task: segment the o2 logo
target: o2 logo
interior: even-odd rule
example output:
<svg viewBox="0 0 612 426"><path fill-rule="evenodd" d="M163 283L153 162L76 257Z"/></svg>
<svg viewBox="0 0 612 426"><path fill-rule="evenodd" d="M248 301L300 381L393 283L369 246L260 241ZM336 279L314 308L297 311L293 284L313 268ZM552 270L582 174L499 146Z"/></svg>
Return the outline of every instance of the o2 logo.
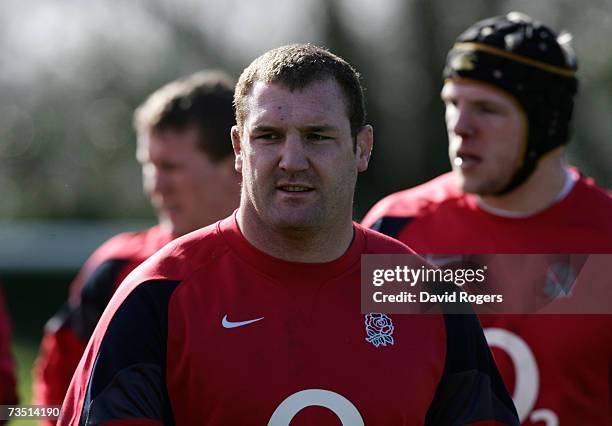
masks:
<svg viewBox="0 0 612 426"><path fill-rule="evenodd" d="M341 395L331 391L319 389L309 389L294 393L285 399L276 409L268 422L268 426L288 426L297 413L304 408L311 406L319 406L327 408L333 412L337 416L344 426L364 426L364 422L357 408L347 399Z"/></svg>
<svg viewBox="0 0 612 426"><path fill-rule="evenodd" d="M528 419L532 422L543 422L547 426L559 426L558 416L551 410L547 409L539 409L532 411L536 402L539 390L539 372L536 360L531 350L524 340L517 335L507 330L499 328L487 328L483 331L490 347L495 347L504 351L510 358L513 364L515 373L515 388L512 397L518 413L520 421L523 422Z"/></svg>

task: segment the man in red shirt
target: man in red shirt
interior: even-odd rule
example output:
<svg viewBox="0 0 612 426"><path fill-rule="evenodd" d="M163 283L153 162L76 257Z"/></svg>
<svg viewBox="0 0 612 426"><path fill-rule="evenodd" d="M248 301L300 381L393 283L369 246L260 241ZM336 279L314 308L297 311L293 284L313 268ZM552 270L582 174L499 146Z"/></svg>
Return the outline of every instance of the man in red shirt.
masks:
<svg viewBox="0 0 612 426"><path fill-rule="evenodd" d="M452 171L420 186L388 196L374 206L362 224L399 239L436 263L436 253L448 259L457 254L505 254L612 253L612 195L565 163L565 147L577 84L575 58L569 45L570 35L558 35L548 28L524 15L515 12L476 23L461 35L448 55L444 76L445 82L441 95L446 108L446 122ZM612 321L609 315L484 315L480 318L503 377L513 396L521 421L527 425L595 425L612 424L612 369ZM560 265L571 278L566 265Z"/></svg>
<svg viewBox="0 0 612 426"><path fill-rule="evenodd" d="M60 420L60 425L156 425L165 424L188 425L452 425L517 424L515 410L496 370L475 315L446 316L441 314L391 316L360 312L360 285L361 255L369 253L413 253L401 243L351 222L353 197L358 173L367 170L373 141L372 128L366 124L362 89L356 72L345 60L312 45L289 45L266 52L243 71L235 92L236 124L231 130L237 170L242 176L241 202L237 213L216 224L177 239L142 264L121 285L98 324L71 383Z"/></svg>
<svg viewBox="0 0 612 426"><path fill-rule="evenodd" d="M71 285L69 302L48 323L34 371L34 404L62 404L73 373L100 316L120 282L138 265L174 238L200 228L228 215L238 206L240 177L233 168L233 154L229 130L233 124L233 82L225 73L209 71L197 73L186 78L169 83L150 95L134 114L134 123L138 138L137 158L142 167L144 188L157 212L159 224L147 230L120 234L107 241L92 255Z"/></svg>
<svg viewBox="0 0 612 426"><path fill-rule="evenodd" d="M0 405L12 405L17 404L18 400L16 383L15 368L15 364L11 350L11 324L8 310L5 301L4 292L0 283ZM0 424L6 423L0 419Z"/></svg>

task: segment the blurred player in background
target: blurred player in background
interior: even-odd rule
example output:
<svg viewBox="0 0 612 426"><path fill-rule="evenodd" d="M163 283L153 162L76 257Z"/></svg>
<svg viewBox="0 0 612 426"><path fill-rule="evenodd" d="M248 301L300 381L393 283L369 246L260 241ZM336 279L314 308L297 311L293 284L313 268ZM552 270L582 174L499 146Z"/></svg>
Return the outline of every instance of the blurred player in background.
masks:
<svg viewBox="0 0 612 426"><path fill-rule="evenodd" d="M547 27L522 14L514 12L476 23L460 35L448 56L444 74L445 81L441 96L446 108L446 122L452 171L418 187L391 195L379 202L365 217L363 224L401 240L421 254L528 253L612 253L612 195L565 162L565 146L568 141L569 127L577 87L576 62L568 34L559 36ZM513 396L521 421L529 425L612 425L611 393L612 341L612 321L610 316L548 315L483 315L481 321L501 372Z"/></svg>
<svg viewBox="0 0 612 426"><path fill-rule="evenodd" d="M156 91L134 112L134 124L137 135L137 158L142 167L144 189L157 212L159 224L147 230L121 234L104 243L88 260L71 286L69 300L63 309L48 322L34 371L34 404L61 404L75 369L98 320L117 287L129 272L172 239L212 223L228 215L238 206L240 177L233 167L234 160L230 136L230 130L234 122L233 107L233 80L220 71L209 71L194 74L186 78L169 83Z"/></svg>
<svg viewBox="0 0 612 426"><path fill-rule="evenodd" d="M176 240L145 262L123 283L100 320L68 391L59 424L226 425L424 425L475 424L496 419L496 424L518 424L512 403L498 374L475 315L462 315L448 322L442 314L406 315L360 314L361 255L367 253L412 253L405 245L352 223L353 196L358 173L367 170L373 141L373 129L365 123L363 92L356 72L345 60L312 45L290 45L266 52L247 67L238 81L235 97L237 125L231 130L237 169L242 175L242 195L237 213L220 222Z"/></svg>
<svg viewBox="0 0 612 426"><path fill-rule="evenodd" d="M15 364L11 350L11 324L7 307L5 301L3 290L0 284L0 405L12 405L17 404L18 400L16 385ZM0 424L5 424L4 420L0 420Z"/></svg>

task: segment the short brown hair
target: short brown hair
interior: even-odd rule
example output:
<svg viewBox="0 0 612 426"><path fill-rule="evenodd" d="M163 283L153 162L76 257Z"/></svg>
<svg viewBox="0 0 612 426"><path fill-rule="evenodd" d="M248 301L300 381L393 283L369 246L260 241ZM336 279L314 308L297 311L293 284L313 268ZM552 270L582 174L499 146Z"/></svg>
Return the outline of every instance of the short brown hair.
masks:
<svg viewBox="0 0 612 426"><path fill-rule="evenodd" d="M273 49L256 58L242 73L237 83L234 98L237 125L242 127L248 112L247 99L255 82L260 81L267 83L279 83L291 90L301 90L313 82L333 79L341 88L345 96L345 102L352 133L354 137L364 125L366 116L363 89L360 83L360 75L348 62L323 48L308 44L292 44Z"/></svg>
<svg viewBox="0 0 612 426"><path fill-rule="evenodd" d="M135 129L139 134L170 129L181 131L195 126L200 133L199 142L199 147L215 161L219 160L233 153L230 135L231 128L234 123L234 115L232 102L234 81L227 74L221 71L202 71L164 85L153 93L135 110L133 123Z"/></svg>

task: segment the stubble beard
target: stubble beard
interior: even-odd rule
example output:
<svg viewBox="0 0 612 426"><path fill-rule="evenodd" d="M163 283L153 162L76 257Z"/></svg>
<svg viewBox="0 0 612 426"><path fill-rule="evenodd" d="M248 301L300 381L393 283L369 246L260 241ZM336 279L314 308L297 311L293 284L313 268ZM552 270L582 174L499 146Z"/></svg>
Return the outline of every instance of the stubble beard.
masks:
<svg viewBox="0 0 612 426"><path fill-rule="evenodd" d="M504 179L493 177L488 178L484 177L482 178L465 176L461 171L453 170L459 176L459 187L463 192L480 196L496 196L509 183L513 176Z"/></svg>
<svg viewBox="0 0 612 426"><path fill-rule="evenodd" d="M276 233L288 235L293 234L300 235L304 235L312 232L316 232L322 219L322 209L317 209L318 205L308 206L295 206L295 210L290 206L285 203L281 206L276 199L277 196L275 187L270 188L268 194L256 191L257 184L248 177L245 177L242 182L241 197L240 205L243 213L252 216L260 231L264 229L268 229Z"/></svg>

